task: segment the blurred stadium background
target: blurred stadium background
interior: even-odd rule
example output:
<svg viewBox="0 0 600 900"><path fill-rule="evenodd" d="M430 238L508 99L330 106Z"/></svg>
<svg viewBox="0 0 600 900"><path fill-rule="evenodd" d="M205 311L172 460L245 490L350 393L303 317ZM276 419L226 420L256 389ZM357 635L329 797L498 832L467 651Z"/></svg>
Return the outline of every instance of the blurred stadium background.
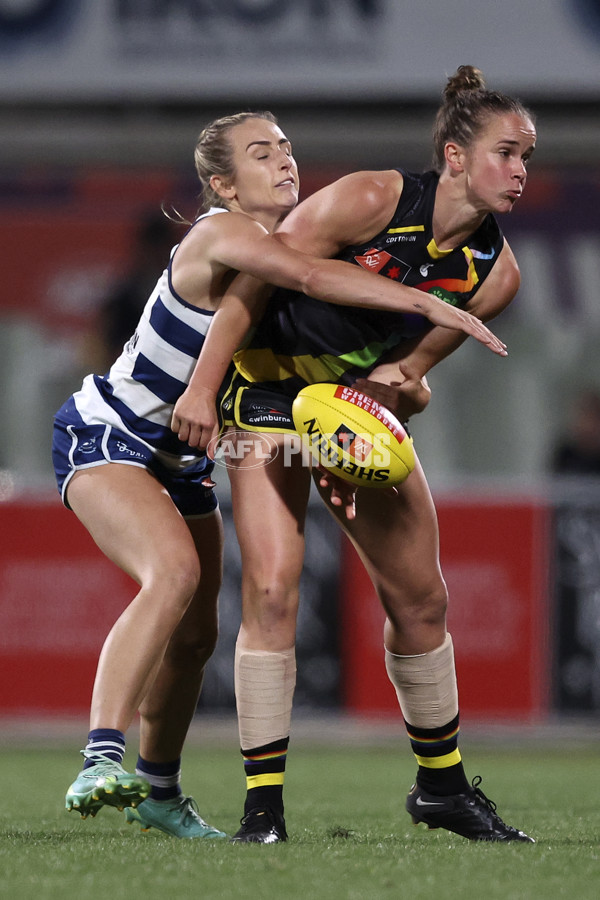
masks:
<svg viewBox="0 0 600 900"><path fill-rule="evenodd" d="M163 202L193 216L197 195L192 155L197 133L211 118L241 109L269 107L293 142L304 195L353 168L428 167L431 126L446 76L464 62L481 66L490 86L518 95L537 113L539 141L524 198L503 226L521 266L524 281L517 300L494 325L511 352L503 361L470 343L433 373L431 407L412 428L440 510L443 561L452 596L450 623L458 650L464 714L480 720L541 724L560 718L593 723L600 707L600 477L557 476L552 469L553 451L574 426L571 416L579 398L600 388L600 2L594 0L513 0L474 7L468 0L404 2L382 0L0 0L0 242L4 283L0 298L0 637L0 716L85 716L99 647L110 624L131 595L132 585L99 555L76 520L57 501L50 464L51 415L89 370L104 371L110 354L115 294L142 267L152 285L165 259L155 219ZM311 506L299 641L299 679L296 709L384 717L395 711L395 695L385 679L381 655L381 613L356 561L316 501ZM221 609L221 636L201 705L218 713L232 710L232 650L239 619L239 563L229 515L227 478L217 478L228 529L228 555Z"/></svg>

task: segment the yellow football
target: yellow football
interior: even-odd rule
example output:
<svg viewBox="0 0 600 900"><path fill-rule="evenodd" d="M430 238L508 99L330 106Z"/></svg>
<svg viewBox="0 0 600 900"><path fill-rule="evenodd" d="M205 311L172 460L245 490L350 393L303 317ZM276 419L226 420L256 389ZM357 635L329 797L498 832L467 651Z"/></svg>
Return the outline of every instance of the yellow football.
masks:
<svg viewBox="0 0 600 900"><path fill-rule="evenodd" d="M348 387L331 383L315 383L307 386L300 391L293 403L293 416L295 427L316 463L355 485L386 488L403 482L416 465L412 441L396 417L382 405L364 393Z"/></svg>

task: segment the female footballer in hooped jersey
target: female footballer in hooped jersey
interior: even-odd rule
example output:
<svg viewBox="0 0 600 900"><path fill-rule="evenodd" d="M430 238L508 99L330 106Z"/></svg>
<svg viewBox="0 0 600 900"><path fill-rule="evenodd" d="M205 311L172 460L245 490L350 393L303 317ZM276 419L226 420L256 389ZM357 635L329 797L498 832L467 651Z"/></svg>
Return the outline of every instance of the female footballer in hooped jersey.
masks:
<svg viewBox="0 0 600 900"><path fill-rule="evenodd" d="M289 245L313 255L340 258L439 297L488 321L512 301L519 284L518 267L494 217L510 211L523 191L536 137L533 117L519 101L486 88L480 71L463 65L447 82L434 130L434 170L421 175L399 170L353 173L308 198L281 224L279 235ZM467 780L458 747L459 709L452 640L446 629L447 592L440 568L435 508L422 469L419 465L393 493L359 487L351 498L320 479L321 495L357 549L386 612L384 643L387 672L396 692L419 770L405 805L413 820L483 841L532 841L525 833L504 823L479 787L480 779ZM243 617L236 648L235 674L239 729L247 781L244 817L234 841L268 843L287 839L282 795L295 677L294 647L299 577L303 561L305 513L310 480L300 458L280 453L264 468L249 454L231 460L232 501L243 566ZM294 397L305 384L320 380L355 385L385 402L402 420L425 406L428 396L425 373L462 343L463 335L433 326L420 316L328 306L285 291L276 291L247 347L235 355L236 372L222 406L234 429L265 432L281 443L294 428L291 410ZM215 397L225 362L241 338L234 325L227 333L215 322L188 388L176 406L173 427L182 439L206 447L214 433L215 413L206 405L209 386ZM240 276L222 301L220 316L231 306L241 331L244 306L254 310L252 287Z"/></svg>
<svg viewBox="0 0 600 900"><path fill-rule="evenodd" d="M181 749L197 703L205 665L214 648L217 632L217 596L221 579L222 527L210 476L212 464L202 451L180 442L170 429L173 405L186 386L222 294L239 270L255 278L334 302L422 312L434 322L470 333L501 355L505 346L476 318L415 290L398 286L339 261L313 259L286 246L270 235L298 201L298 174L289 142L270 113L243 113L215 121L202 132L195 151L196 166L209 211L197 219L174 251L146 306L135 333L105 377L90 374L56 414L53 456L61 496L82 522L103 552L137 582L140 590L111 629L101 652L92 697L88 742L83 752L85 766L68 790L65 807L93 816L104 805L128 808L128 818L179 837L223 838L224 834L201 819L192 799L182 794L179 779ZM123 770L125 733L139 709L141 720L140 751L136 774Z"/></svg>

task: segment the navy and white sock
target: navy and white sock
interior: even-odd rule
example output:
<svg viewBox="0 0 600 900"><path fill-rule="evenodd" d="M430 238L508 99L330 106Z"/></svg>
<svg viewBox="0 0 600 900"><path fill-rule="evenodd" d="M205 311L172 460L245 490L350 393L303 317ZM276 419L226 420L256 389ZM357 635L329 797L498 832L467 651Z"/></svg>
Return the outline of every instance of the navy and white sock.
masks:
<svg viewBox="0 0 600 900"><path fill-rule="evenodd" d="M115 729L94 729L89 732L88 737L88 742L85 748L86 753L94 755L85 759L84 768L88 768L96 764L99 761L93 757L96 755L101 755L121 764L123 760L125 752L125 736L123 732Z"/></svg>
<svg viewBox="0 0 600 900"><path fill-rule="evenodd" d="M150 762L139 756L136 767L136 774L143 776L151 785L150 799L161 801L166 801L179 797L182 793L180 784L181 770L181 758L165 763L156 763Z"/></svg>

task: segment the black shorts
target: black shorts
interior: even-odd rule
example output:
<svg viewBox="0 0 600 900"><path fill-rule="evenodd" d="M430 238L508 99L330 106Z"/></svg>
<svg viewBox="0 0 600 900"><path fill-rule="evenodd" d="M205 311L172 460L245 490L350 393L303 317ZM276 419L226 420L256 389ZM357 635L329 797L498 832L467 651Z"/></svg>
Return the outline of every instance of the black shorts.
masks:
<svg viewBox="0 0 600 900"><path fill-rule="evenodd" d="M224 425L251 431L282 433L296 433L292 415L292 405L297 393L306 384L298 379L289 379L283 382L257 383L247 381L236 369L221 401L221 414Z"/></svg>

